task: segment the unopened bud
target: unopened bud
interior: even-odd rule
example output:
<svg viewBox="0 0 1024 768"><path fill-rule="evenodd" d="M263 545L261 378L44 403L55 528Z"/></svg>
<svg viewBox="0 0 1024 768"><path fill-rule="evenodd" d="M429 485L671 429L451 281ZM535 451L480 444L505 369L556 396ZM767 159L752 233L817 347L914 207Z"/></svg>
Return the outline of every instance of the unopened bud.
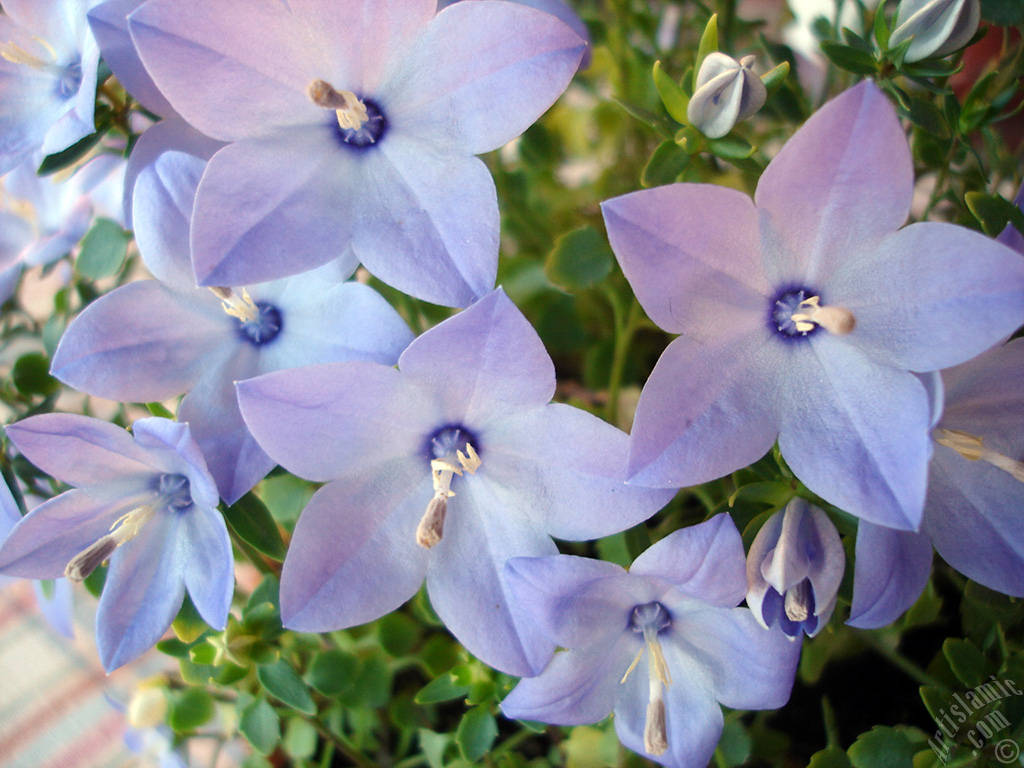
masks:
<svg viewBox="0 0 1024 768"><path fill-rule="evenodd" d="M966 45L977 31L980 21L980 0L902 0L897 9L894 28L889 40L889 47L893 48L912 38L904 58L905 62L914 62L930 58L942 57Z"/></svg>
<svg viewBox="0 0 1024 768"><path fill-rule="evenodd" d="M753 56L744 58L741 62L719 52L712 52L706 56L696 77L694 94L687 107L687 116L691 124L708 138L714 139L726 136L736 123L756 113L763 105L767 97L767 90L763 82L750 68L753 62Z"/></svg>

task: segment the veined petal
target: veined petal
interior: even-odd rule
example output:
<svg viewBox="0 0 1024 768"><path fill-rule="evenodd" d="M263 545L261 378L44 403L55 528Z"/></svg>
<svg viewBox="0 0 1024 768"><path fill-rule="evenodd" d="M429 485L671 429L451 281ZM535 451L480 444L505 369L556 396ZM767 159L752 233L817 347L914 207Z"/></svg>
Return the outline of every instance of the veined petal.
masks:
<svg viewBox="0 0 1024 768"><path fill-rule="evenodd" d="M470 476L457 485L457 495L449 501L443 539L433 550L428 563L427 586L432 606L446 626L468 650L490 666L513 675L526 676L538 674L550 660L556 646L511 597L503 575L504 562L511 557L534 557L557 554L557 548L551 539L532 524L522 511L504 505L484 476Z"/></svg>
<svg viewBox="0 0 1024 768"><path fill-rule="evenodd" d="M416 544L415 531L431 495L430 480L417 459L397 459L329 483L317 491L305 508L296 527L282 573L281 592L282 618L285 626L301 631L322 632L369 622L399 607L416 593L426 574L429 551Z"/></svg>
<svg viewBox="0 0 1024 768"><path fill-rule="evenodd" d="M181 606L185 590L183 579L185 566L175 540L180 534L181 516L176 513L155 514L138 536L124 544L113 554L96 615L97 646L103 667L109 672L136 658L154 645L167 630Z"/></svg>
<svg viewBox="0 0 1024 768"><path fill-rule="evenodd" d="M880 240L907 221L913 189L913 169L909 147L893 106L873 82L867 80L841 94L816 112L783 147L761 176L754 199L760 215L765 269L774 284L814 284L824 281L838 266L871 252Z"/></svg>
<svg viewBox="0 0 1024 768"><path fill-rule="evenodd" d="M444 151L398 129L386 135L379 145L359 157L361 188L353 194L355 215L352 242L357 256L375 276L401 291L430 302L450 306L466 306L493 289L497 268L499 217L495 187L489 171L480 159Z"/></svg>
<svg viewBox="0 0 1024 768"><path fill-rule="evenodd" d="M221 630L225 627L234 589L234 564L231 544L225 522L220 512L215 509L195 506L180 514L180 522L176 531L178 552L177 557L182 565L184 584L198 612L213 629ZM172 546L170 541L165 546Z"/></svg>
<svg viewBox="0 0 1024 768"><path fill-rule="evenodd" d="M962 363L1002 340L1024 323L1024 257L981 234L952 224L928 222L913 224L887 237L873 252L863 253L860 260L837 272L830 287L835 294L834 300L853 311L857 324L852 337L869 352L898 367L916 371L938 370Z"/></svg>
<svg viewBox="0 0 1024 768"><path fill-rule="evenodd" d="M788 374L792 381L782 380L782 426L779 436L780 451L799 479L814 493L864 520L901 529L916 529L921 521L930 452L930 408L925 388L917 377L908 372L879 365L842 338L820 333L803 340Z"/></svg>
<svg viewBox="0 0 1024 768"><path fill-rule="evenodd" d="M847 622L850 626L867 629L879 628L894 621L910 607L925 588L931 571L932 545L927 534L888 528L860 520L858 527L855 557L854 591L850 617Z"/></svg>
<svg viewBox="0 0 1024 768"><path fill-rule="evenodd" d="M481 0L454 4L437 15L382 86L395 94L389 97L395 117L466 148L474 155L498 148L523 132L547 110L567 87L587 46L583 40L564 24L549 14L516 4Z"/></svg>
<svg viewBox="0 0 1024 768"><path fill-rule="evenodd" d="M630 573L657 577L669 582L682 593L716 606L733 607L741 602L746 592L744 569L745 560L742 541L734 523L727 514L719 514L703 523L678 530L663 538L637 557L630 569Z"/></svg>
<svg viewBox="0 0 1024 768"><path fill-rule="evenodd" d="M328 123L291 130L286 137L275 135L237 141L219 150L210 161L197 190L191 234L192 256L196 276L200 285L246 285L275 279L314 268L342 255L348 246L351 233L353 207L361 181L359 167L348 150L336 140Z"/></svg>
<svg viewBox="0 0 1024 768"><path fill-rule="evenodd" d="M770 338L764 328L742 336L722 334L703 343L682 335L667 347L646 383L640 397L631 434L628 466L629 482L650 487L681 487L706 482L752 463L769 451L778 433L780 420L774 371L780 365L777 339Z"/></svg>
<svg viewBox="0 0 1024 768"><path fill-rule="evenodd" d="M437 408L420 389L410 383L395 369L373 363L355 362L325 364L281 371L238 383L239 404L246 423L260 445L273 459L301 477L320 482L370 469L395 457L415 457L421 464L423 477L429 479L430 471L425 444L436 427Z"/></svg>
<svg viewBox="0 0 1024 768"><path fill-rule="evenodd" d="M612 247L625 274L648 316L660 327L672 333L683 333L702 342L714 339L726 327L763 325L768 314L771 287L764 277L760 259L761 250L754 206L749 197L735 190L705 184L677 184L634 192L602 203L602 209Z"/></svg>

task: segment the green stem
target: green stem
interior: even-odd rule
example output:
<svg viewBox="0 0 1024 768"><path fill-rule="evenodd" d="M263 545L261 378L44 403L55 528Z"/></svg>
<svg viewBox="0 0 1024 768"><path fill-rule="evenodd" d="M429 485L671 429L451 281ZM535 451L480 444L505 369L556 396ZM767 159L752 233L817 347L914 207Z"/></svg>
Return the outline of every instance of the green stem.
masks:
<svg viewBox="0 0 1024 768"><path fill-rule="evenodd" d="M841 749L840 742L839 733L834 711L828 698L823 696L821 703L823 719L827 740L827 746Z"/></svg>
<svg viewBox="0 0 1024 768"><path fill-rule="evenodd" d="M379 768L377 763L369 758L357 749L341 736L333 732L315 716L302 715L303 718L315 728L322 738L326 739L329 746L341 753L353 763L361 768Z"/></svg>
<svg viewBox="0 0 1024 768"><path fill-rule="evenodd" d="M860 630L856 632L858 638L872 649L921 685L931 686L942 691L948 691L948 687L942 682L903 656L895 649L891 648L879 639L872 630Z"/></svg>
<svg viewBox="0 0 1024 768"><path fill-rule="evenodd" d="M615 339L612 363L609 374L608 399L605 408L605 418L610 424L617 425L619 397L627 356L641 317L640 306L634 297L628 310L624 309L613 288L606 288L606 294L613 310L613 318L615 329Z"/></svg>

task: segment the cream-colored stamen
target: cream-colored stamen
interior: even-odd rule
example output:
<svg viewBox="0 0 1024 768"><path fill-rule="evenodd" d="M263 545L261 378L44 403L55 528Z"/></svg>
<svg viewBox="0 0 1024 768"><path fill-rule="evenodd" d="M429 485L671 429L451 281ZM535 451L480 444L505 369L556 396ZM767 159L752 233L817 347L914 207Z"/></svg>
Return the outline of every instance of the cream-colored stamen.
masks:
<svg viewBox="0 0 1024 768"><path fill-rule="evenodd" d="M71 559L65 569L65 576L72 581L81 582L113 554L117 548L135 537L152 517L156 509L155 505L151 504L136 508L115 521L111 528L111 532L101 538Z"/></svg>
<svg viewBox="0 0 1024 768"><path fill-rule="evenodd" d="M620 681L620 685L624 683L639 663L645 650L649 649L648 671L649 675L649 702L647 710L644 731L644 748L651 755L662 755L667 749L667 733L664 698L664 692L671 683L671 676L660 644L656 635L656 630L644 628L644 643Z"/></svg>
<svg viewBox="0 0 1024 768"><path fill-rule="evenodd" d="M460 467L444 460L435 459L431 461L431 465L434 494L417 528L416 535L417 544L428 549L437 545L442 539L448 499L456 494L449 489L455 475L462 475L464 471L473 475L481 465L481 461L472 444L466 443L466 455L461 451L455 451Z"/></svg>
<svg viewBox="0 0 1024 768"><path fill-rule="evenodd" d="M967 459L972 461L983 460L1009 473L1017 480L1024 482L1024 462L1015 460L985 446L982 438L966 432L941 428L934 431L933 437L939 444L954 450Z"/></svg>
<svg viewBox="0 0 1024 768"><path fill-rule="evenodd" d="M33 36L33 40L45 49L50 57L49 62L31 53L12 41L8 41L6 45L0 47L0 57L10 62L29 66L35 69L43 70L47 69L56 70L63 69L56 65L57 53L53 46L41 37Z"/></svg>
<svg viewBox="0 0 1024 768"><path fill-rule="evenodd" d="M335 110L340 128L351 130L359 130L369 119L366 107L352 91L338 91L329 83L321 79L315 79L307 87L307 95L313 103L322 108Z"/></svg>
<svg viewBox="0 0 1024 768"><path fill-rule="evenodd" d="M248 323L256 321L260 315L259 309L243 287L240 297L233 289L228 287L214 286L209 288L222 302L224 310L227 314L238 319L243 323Z"/></svg>
<svg viewBox="0 0 1024 768"><path fill-rule="evenodd" d="M817 325L835 335L846 335L854 329L856 323L854 315L846 308L835 306L820 306L820 297L814 295L800 303L790 318L794 323L797 331L803 333L810 332Z"/></svg>
<svg viewBox="0 0 1024 768"><path fill-rule="evenodd" d="M801 622L807 620L809 613L808 598L809 596L803 582L802 583L787 590L784 602L784 609L787 617L794 622Z"/></svg>

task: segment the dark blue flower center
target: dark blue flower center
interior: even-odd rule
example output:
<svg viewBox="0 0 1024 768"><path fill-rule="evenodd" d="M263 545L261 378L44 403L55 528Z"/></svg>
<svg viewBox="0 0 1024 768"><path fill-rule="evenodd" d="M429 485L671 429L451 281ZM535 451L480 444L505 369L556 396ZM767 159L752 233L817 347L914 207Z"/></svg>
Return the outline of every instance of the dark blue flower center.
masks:
<svg viewBox="0 0 1024 768"><path fill-rule="evenodd" d="M816 631L820 619L815 614L815 602L813 588L808 579L804 579L782 594L770 586L762 601L761 614L766 626L778 625L787 636L796 638L802 631L811 634Z"/></svg>
<svg viewBox="0 0 1024 768"><path fill-rule="evenodd" d="M361 99L365 107L368 119L359 129L349 129L341 127L334 119L334 125L343 144L349 148L362 150L374 146L383 139L388 127L388 122L379 105L374 101L367 99Z"/></svg>
<svg viewBox="0 0 1024 768"><path fill-rule="evenodd" d="M58 78L56 86L56 91L59 97L63 99L69 99L78 93L82 80L82 70L79 62L73 62L65 67L62 73Z"/></svg>
<svg viewBox="0 0 1024 768"><path fill-rule="evenodd" d="M449 461L458 465L455 452L460 451L467 455L467 443L471 444L479 455L481 451L479 442L475 434L462 425L451 424L442 427L431 434L426 440L424 452L428 461L436 459Z"/></svg>
<svg viewBox="0 0 1024 768"><path fill-rule="evenodd" d="M156 491L163 501L162 508L172 511L182 511L189 507L193 504L190 489L190 483L187 477L181 474L173 473L164 473L159 476L156 483Z"/></svg>
<svg viewBox="0 0 1024 768"><path fill-rule="evenodd" d="M239 321L239 332L242 338L257 347L270 343L280 334L283 326L283 319L280 310L273 305L265 302L254 302L259 315L251 321Z"/></svg>
<svg viewBox="0 0 1024 768"><path fill-rule="evenodd" d="M643 634L647 637L653 637L669 628L672 622L670 612L659 602L651 602L635 606L631 613L629 625L633 632Z"/></svg>
<svg viewBox="0 0 1024 768"><path fill-rule="evenodd" d="M805 338L815 333L820 328L816 324L809 330L798 330L796 322L792 318L792 314L797 313L800 304L814 296L821 296L820 292L805 288L787 288L779 293L771 303L769 309L769 326L781 336L787 340Z"/></svg>

